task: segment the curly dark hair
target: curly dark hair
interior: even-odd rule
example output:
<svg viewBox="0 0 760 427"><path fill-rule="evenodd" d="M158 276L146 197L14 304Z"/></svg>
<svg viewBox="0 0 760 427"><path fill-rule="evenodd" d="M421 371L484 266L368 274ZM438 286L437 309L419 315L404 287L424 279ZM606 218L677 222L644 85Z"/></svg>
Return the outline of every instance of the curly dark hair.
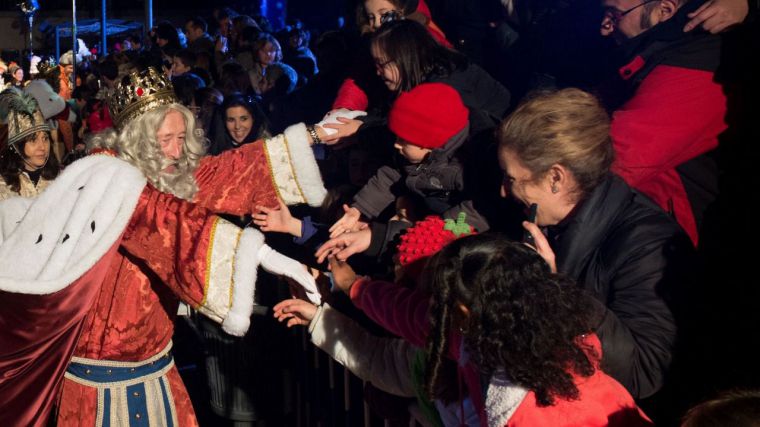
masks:
<svg viewBox="0 0 760 427"><path fill-rule="evenodd" d="M5 146L0 153L0 175L11 190L15 192L20 192L20 180L19 175L25 170L24 161L22 157L26 143L35 137L35 133L24 140L16 143L16 146ZM54 180L60 172L60 165L52 149L52 140L51 144L48 161L42 168L41 177L47 180Z"/></svg>
<svg viewBox="0 0 760 427"><path fill-rule="evenodd" d="M592 330L590 322L591 302L574 283L551 272L545 261L533 250L520 243L512 242L498 235L484 234L457 239L429 260L423 277L432 294L430 313L431 328L427 348L428 354L426 387L431 396L436 396L439 370L448 349L448 340L452 327L461 327L465 345L482 372L488 376L503 368L507 377L514 383L533 391L540 406L553 405L556 398L570 400L579 398L579 391L574 383L572 373L586 377L595 373L595 365L589 357L599 359L592 349L581 345L580 337ZM468 315L461 314L460 304L467 308Z"/></svg>

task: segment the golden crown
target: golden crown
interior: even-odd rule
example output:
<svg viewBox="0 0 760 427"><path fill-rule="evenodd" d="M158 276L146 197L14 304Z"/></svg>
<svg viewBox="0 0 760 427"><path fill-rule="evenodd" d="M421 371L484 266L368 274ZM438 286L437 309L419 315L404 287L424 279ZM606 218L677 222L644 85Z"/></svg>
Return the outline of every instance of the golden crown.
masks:
<svg viewBox="0 0 760 427"><path fill-rule="evenodd" d="M160 106L179 102L174 92L171 80L152 67L146 70L132 73L124 78L116 87L114 92L108 100L109 109L114 122L115 128L119 130L130 121L144 113Z"/></svg>

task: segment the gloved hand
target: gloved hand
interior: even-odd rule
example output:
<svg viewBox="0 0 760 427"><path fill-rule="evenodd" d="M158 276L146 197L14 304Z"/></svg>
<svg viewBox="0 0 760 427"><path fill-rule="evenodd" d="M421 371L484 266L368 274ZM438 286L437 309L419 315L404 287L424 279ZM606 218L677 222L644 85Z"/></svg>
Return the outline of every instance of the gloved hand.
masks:
<svg viewBox="0 0 760 427"><path fill-rule="evenodd" d="M258 257L260 266L265 270L273 274L289 277L301 285L304 289L309 300L313 303L317 305L321 304L321 296L314 279L310 273L306 270L302 264L290 258L283 255L265 244L258 250Z"/></svg>
<svg viewBox="0 0 760 427"><path fill-rule="evenodd" d="M335 134L339 130L323 126L326 124L343 124L337 118L354 119L357 117L364 116L368 114L364 111L356 110L349 110L345 108L341 108L336 110L331 111L327 114L325 116L322 121L318 122L315 126L320 126L325 132L329 136Z"/></svg>

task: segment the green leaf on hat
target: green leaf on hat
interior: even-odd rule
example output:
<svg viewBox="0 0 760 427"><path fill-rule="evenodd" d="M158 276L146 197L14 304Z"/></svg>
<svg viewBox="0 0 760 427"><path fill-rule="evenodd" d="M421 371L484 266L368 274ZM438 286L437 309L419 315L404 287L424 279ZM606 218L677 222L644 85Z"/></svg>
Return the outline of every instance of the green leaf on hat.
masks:
<svg viewBox="0 0 760 427"><path fill-rule="evenodd" d="M460 212L457 216L456 221L451 219L446 219L445 221L444 230L451 231L456 237L460 237L472 233L472 227L466 223L466 212Z"/></svg>

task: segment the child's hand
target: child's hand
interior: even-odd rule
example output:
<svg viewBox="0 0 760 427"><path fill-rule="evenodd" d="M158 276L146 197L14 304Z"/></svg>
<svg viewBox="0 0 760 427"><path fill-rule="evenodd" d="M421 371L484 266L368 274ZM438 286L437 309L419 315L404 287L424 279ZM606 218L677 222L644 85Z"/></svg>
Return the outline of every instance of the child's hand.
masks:
<svg viewBox="0 0 760 427"><path fill-rule="evenodd" d="M329 262L329 268L333 276L333 284L345 293L348 293L352 284L356 281L357 275L348 263L338 260L335 256L331 256L328 258Z"/></svg>
<svg viewBox="0 0 760 427"><path fill-rule="evenodd" d="M358 231L345 233L329 240L320 247L315 254L319 263L322 263L329 256L334 255L338 260L343 261L354 254L366 251L369 247L371 243L371 229L365 227L364 229Z"/></svg>
<svg viewBox="0 0 760 427"><path fill-rule="evenodd" d="M255 207L256 213L252 216L254 224L260 227L262 231L270 232L268 231L287 233L297 237L301 237L301 221L297 219L293 218L287 206L278 198L279 208L270 208L259 205Z"/></svg>
<svg viewBox="0 0 760 427"><path fill-rule="evenodd" d="M357 209L344 204L343 207L345 213L341 219L339 220L329 229L330 233L330 238L334 238L344 233L352 231L356 231L367 228L367 224L359 220L361 216L361 212Z"/></svg>
<svg viewBox="0 0 760 427"><path fill-rule="evenodd" d="M318 308L310 302L299 299L289 299L281 302L274 306L274 317L280 322L287 320L287 327L291 327L297 325L308 325L313 319Z"/></svg>

